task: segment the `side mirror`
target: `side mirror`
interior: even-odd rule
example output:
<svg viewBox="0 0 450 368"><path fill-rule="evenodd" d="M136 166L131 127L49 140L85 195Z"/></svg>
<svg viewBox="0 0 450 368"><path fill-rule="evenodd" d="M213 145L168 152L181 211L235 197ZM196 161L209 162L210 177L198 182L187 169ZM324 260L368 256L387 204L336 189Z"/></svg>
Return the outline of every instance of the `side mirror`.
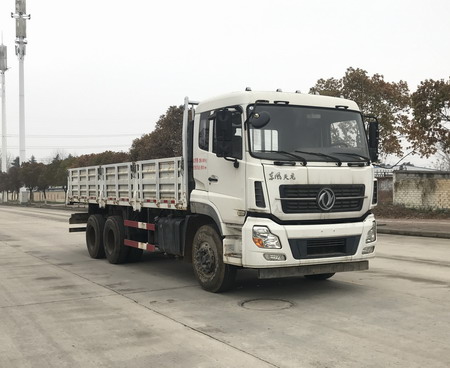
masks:
<svg viewBox="0 0 450 368"><path fill-rule="evenodd" d="M369 156L370 155L371 162L377 162L379 153L378 147L379 143L379 125L378 120L376 120L369 123L368 132Z"/></svg>
<svg viewBox="0 0 450 368"><path fill-rule="evenodd" d="M232 143L233 131L232 120L233 113L226 109L216 111L215 118L216 122L215 126L216 132L216 153L218 157L227 157L231 155L232 149Z"/></svg>
<svg viewBox="0 0 450 368"><path fill-rule="evenodd" d="M258 129L262 128L267 125L270 121L271 117L269 113L265 111L260 111L262 112L256 112L252 114L248 120L248 121L253 127Z"/></svg>

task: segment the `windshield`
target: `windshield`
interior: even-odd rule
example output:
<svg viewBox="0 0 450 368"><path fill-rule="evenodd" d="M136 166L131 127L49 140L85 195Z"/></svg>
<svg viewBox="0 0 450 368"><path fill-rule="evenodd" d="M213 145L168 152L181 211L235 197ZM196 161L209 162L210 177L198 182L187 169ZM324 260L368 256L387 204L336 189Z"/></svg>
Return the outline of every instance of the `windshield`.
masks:
<svg viewBox="0 0 450 368"><path fill-rule="evenodd" d="M317 161L338 162L342 161L351 162L368 161L369 156L364 128L360 112L338 109L315 108L286 105L258 105L249 107L249 113L253 112L253 107L255 113L264 111L270 115L270 122L262 128L256 128L249 124L250 146L252 155L259 158L273 160Z"/></svg>

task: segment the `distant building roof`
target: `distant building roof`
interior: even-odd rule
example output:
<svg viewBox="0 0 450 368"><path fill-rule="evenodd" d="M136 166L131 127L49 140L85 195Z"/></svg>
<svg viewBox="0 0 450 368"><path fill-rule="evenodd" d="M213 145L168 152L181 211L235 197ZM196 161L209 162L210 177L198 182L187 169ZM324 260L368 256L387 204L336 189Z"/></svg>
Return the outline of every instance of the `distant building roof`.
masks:
<svg viewBox="0 0 450 368"><path fill-rule="evenodd" d="M374 171L375 177L388 177L393 176L393 172L396 171L433 171L435 172L440 171L432 168L427 168L423 167L415 166L409 163L407 163L398 165L392 167L387 165L383 165L375 166Z"/></svg>

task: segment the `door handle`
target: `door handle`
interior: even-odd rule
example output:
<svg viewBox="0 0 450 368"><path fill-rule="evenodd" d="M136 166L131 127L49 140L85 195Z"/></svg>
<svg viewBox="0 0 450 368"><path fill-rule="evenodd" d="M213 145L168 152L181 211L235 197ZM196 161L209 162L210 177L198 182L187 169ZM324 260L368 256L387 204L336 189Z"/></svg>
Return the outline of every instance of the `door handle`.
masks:
<svg viewBox="0 0 450 368"><path fill-rule="evenodd" d="M208 180L210 182L218 182L218 177L214 175L213 175L209 177Z"/></svg>

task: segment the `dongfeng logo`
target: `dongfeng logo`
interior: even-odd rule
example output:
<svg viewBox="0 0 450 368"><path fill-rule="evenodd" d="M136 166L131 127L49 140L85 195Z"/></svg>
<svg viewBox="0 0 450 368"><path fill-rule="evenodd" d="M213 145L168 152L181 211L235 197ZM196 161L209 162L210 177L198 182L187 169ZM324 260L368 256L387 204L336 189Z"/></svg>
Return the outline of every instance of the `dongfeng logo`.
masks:
<svg viewBox="0 0 450 368"><path fill-rule="evenodd" d="M318 193L317 198L317 204L321 210L326 211L327 211L331 210L335 203L335 199L336 199L334 192L329 188L324 188Z"/></svg>

